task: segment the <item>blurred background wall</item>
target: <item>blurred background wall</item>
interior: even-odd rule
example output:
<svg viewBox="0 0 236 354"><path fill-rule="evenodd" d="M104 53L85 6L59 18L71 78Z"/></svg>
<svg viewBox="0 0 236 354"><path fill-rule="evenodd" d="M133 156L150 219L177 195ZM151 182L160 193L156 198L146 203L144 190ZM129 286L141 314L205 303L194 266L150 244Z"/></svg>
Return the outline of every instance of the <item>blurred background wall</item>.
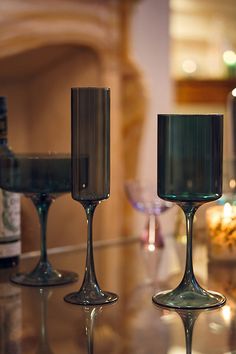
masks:
<svg viewBox="0 0 236 354"><path fill-rule="evenodd" d="M97 209L95 221L95 239L117 238L125 235L125 221L127 217L124 209L125 199L123 188L125 178L135 176L139 148L145 114L144 88L139 70L130 55L130 23L136 3L135 1L80 1L76 0L66 1L52 1L42 0L36 4L26 0L16 0L1 2L0 67L0 94L8 97L9 111L9 142L15 152L70 152L70 89L74 86L107 86L111 88L111 197ZM84 212L81 206L73 201L70 195L59 197L49 212L48 227L48 246L61 246L65 244L77 244L86 240L86 222ZM22 196L22 229L23 251L38 248L39 242L39 228L36 213L30 201Z"/></svg>
<svg viewBox="0 0 236 354"><path fill-rule="evenodd" d="M236 5L234 0L157 0L40 0L35 3L29 0L2 0L0 6L1 10L0 25L0 95L7 95L9 104L9 142L15 152L25 152L70 151L70 87L75 86L109 86L112 91L111 118L112 163L111 170L111 197L97 208L95 220L95 239L107 239L136 235L143 221L128 203L124 190L124 181L133 178L156 180L156 114L171 112L227 112L227 100L232 89L236 86L234 53L230 52L223 58L225 51L236 51L235 31ZM86 224L83 209L68 195L58 198L50 210L48 225L48 246L52 247L86 242ZM39 228L36 214L30 201L22 196L22 228L23 250L37 249L39 244Z"/></svg>

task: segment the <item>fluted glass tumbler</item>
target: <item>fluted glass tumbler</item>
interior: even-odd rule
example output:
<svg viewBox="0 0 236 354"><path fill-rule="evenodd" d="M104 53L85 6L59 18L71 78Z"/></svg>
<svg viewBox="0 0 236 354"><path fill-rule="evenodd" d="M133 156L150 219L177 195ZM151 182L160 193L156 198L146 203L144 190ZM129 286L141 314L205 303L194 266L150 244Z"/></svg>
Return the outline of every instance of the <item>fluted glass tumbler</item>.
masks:
<svg viewBox="0 0 236 354"><path fill-rule="evenodd" d="M93 234L92 230L93 222L93 216L95 209L100 202L109 197L110 189L110 90L107 88L84 87L80 88L72 88L71 102L72 118L72 198L81 203L86 213L87 219L87 249L85 273L82 285L79 291L66 295L64 299L70 303L81 305L97 305L111 303L117 300L118 296L113 293L101 290L96 277L93 252Z"/></svg>
<svg viewBox="0 0 236 354"><path fill-rule="evenodd" d="M158 194L160 198L173 202L180 206L185 214L186 222L187 245L186 252L186 265L183 278L179 285L174 290L157 293L153 298L153 302L161 306L183 309L201 309L222 306L226 300L224 296L218 293L203 289L198 283L194 275L192 260L192 230L194 214L199 207L204 203L216 200L222 196L222 166L223 144L223 116L219 114L196 114L190 115L174 114L168 115L162 114L158 116Z"/></svg>

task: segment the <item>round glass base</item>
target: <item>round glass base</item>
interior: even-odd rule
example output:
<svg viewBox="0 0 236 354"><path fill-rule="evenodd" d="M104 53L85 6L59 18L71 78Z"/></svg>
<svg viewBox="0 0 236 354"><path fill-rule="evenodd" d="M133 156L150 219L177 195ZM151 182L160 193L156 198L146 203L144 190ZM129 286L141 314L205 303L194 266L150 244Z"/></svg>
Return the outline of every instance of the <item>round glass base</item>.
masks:
<svg viewBox="0 0 236 354"><path fill-rule="evenodd" d="M14 275L9 279L14 283L21 285L38 287L43 286L53 286L66 284L77 281L78 280L78 276L76 273L68 271L60 270L54 270L54 269L47 273L39 273L32 271L34 272L28 273L18 273Z"/></svg>
<svg viewBox="0 0 236 354"><path fill-rule="evenodd" d="M115 302L118 300L118 296L114 293L110 292L104 292L100 290L99 292L94 293L88 293L83 290L79 290L81 291L74 292L69 294L64 297L64 300L69 303L78 305L87 306L92 306L110 304Z"/></svg>
<svg viewBox="0 0 236 354"><path fill-rule="evenodd" d="M225 304L226 300L225 296L224 296L219 293L212 291L208 291L202 290L202 292L196 292L188 290L177 291L177 289L170 291L164 291L157 294L153 296L152 300L156 305L169 308L182 309L203 309L214 308L222 306Z"/></svg>

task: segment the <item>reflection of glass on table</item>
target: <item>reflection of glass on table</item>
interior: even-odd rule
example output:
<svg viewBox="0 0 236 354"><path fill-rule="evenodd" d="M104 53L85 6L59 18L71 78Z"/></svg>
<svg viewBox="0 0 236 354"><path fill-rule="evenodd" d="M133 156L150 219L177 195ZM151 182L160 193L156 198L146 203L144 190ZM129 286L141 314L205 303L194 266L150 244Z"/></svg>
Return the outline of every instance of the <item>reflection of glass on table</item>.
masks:
<svg viewBox="0 0 236 354"><path fill-rule="evenodd" d="M177 313L152 305L150 301L154 288L146 287L138 288L144 276L143 271L143 264L137 256L140 246L138 240L123 238L111 243L108 239L102 242L94 241L94 256L97 261L99 274L104 269L101 262L109 256L113 260L109 262L109 272L102 273L102 284L105 289L111 286L120 294L120 300L112 306L103 306L103 310L95 318L94 329L94 353L109 353L136 354L141 352L145 354L186 354L183 324ZM221 264L217 266L211 264L211 272L207 274L207 268L203 269L204 275L204 283L208 288L212 288L227 295L228 301L227 305L215 311L203 311L195 322L193 333L192 354L213 354L234 353L236 346L235 325L236 315L232 307L236 305L236 267L231 267L232 272ZM85 334L85 320L84 307L77 308L62 301L64 294L76 289L78 284L74 283L66 286L54 287L53 292L47 288L49 293L47 324L49 345L55 354L87 354L87 342L88 338ZM39 289L28 287L17 287L21 292L20 310L23 315L21 320L17 338L19 345L19 353L26 354L36 354L40 337L39 333L40 317L39 296L31 296L38 293ZM84 266L82 261L86 256L86 250L83 243L76 247L56 249L50 256L54 264L66 264L68 269L79 269L80 274ZM196 244L194 249L196 269L200 270L199 265L203 262L207 263L206 245L200 245ZM29 270L36 258L33 252L21 258L21 266ZM6 345L8 325L9 321L3 321L1 331L1 344ZM172 286L176 278L169 281L168 288ZM231 287L231 295L226 291ZM13 284L9 284L12 288L16 288ZM109 274L113 275L112 282ZM12 304L15 299L11 297Z"/></svg>
<svg viewBox="0 0 236 354"><path fill-rule="evenodd" d="M40 298L39 300L40 308L40 332L38 346L37 350L35 354L54 354L50 346L48 335L47 321L48 313L48 302L50 295L50 290L45 288L40 288L42 289L37 289L39 290L39 294L38 294Z"/></svg>
<svg viewBox="0 0 236 354"><path fill-rule="evenodd" d="M31 273L20 273L11 277L12 281L19 284L31 286L48 286L68 283L77 280L77 273L54 269L50 263L47 256L46 237L46 230L48 211L53 201L59 196L70 192L71 188L70 171L70 155L62 154L17 154L13 156L0 158L0 185L2 189L18 193L22 193L31 199L36 208L40 222L41 232L41 255L38 263Z"/></svg>
<svg viewBox="0 0 236 354"><path fill-rule="evenodd" d="M89 354L93 354L94 352L94 324L96 316L102 311L102 307L101 306L89 307L85 307L84 305L83 309L85 314L85 328L87 340L87 353Z"/></svg>
<svg viewBox="0 0 236 354"><path fill-rule="evenodd" d="M173 347L173 352L171 349L171 353L179 352L188 354L192 354L193 353L192 349L192 345L194 328L196 322L201 313L211 312L218 311L215 309L191 310L187 309L183 310L183 309L176 310L172 309L165 309L163 314L162 317L163 321L170 321L170 319L176 312L180 318L181 318L184 330L185 338L185 346L186 348L182 350L182 348L178 347Z"/></svg>

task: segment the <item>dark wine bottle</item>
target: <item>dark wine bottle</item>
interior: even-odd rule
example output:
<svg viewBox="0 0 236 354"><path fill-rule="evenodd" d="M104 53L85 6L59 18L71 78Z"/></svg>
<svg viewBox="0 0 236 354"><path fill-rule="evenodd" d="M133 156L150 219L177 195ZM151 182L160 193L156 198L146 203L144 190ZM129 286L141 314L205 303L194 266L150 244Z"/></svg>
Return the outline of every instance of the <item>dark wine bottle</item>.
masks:
<svg viewBox="0 0 236 354"><path fill-rule="evenodd" d="M20 230L21 232L20 223L20 195L15 193L10 192L0 189L0 268L4 268L14 266L18 264L21 251ZM8 145L7 134L7 102L6 97L0 96L0 156L8 156L13 154L11 150Z"/></svg>

